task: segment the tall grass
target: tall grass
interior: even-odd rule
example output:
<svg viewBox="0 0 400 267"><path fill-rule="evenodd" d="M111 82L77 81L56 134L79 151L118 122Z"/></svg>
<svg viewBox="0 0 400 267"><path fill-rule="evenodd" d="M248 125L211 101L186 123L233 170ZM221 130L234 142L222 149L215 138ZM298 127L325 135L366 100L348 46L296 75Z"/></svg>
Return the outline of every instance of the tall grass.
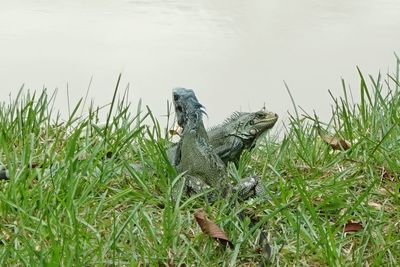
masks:
<svg viewBox="0 0 400 267"><path fill-rule="evenodd" d="M11 179L0 181L0 266L53 266L164 265L168 266L195 265L221 266L291 265L332 266L345 265L396 266L400 264L400 196L399 191L400 155L399 136L400 112L399 72L400 62L397 58L396 72L385 76L367 77L360 72L360 97L354 103L343 81L343 97L332 96L332 116L330 121L322 122L317 115L302 114L297 108L282 141L268 134L253 152L244 154L237 167L228 166L232 177L238 179L255 173L261 175L269 196L233 205L222 200L210 205L195 197L188 198L183 195L180 202L173 202L170 197L172 184L181 178L168 162L165 151L170 141L169 132L162 129L150 110L140 104L135 114L124 98L118 100L115 95L110 106L106 126L98 125L99 110L91 106L85 116L77 113L82 109L82 101L77 103L65 121L52 110L54 96L45 91L39 94L21 90L14 100L0 105L0 162L7 166ZM202 234L193 217L194 210L201 206L228 234L235 246L233 250L220 248L213 240ZM319 127L350 142L352 147L346 151L335 151L318 136ZM258 238L262 228L268 231L268 241L272 248L271 257L267 262L259 252ZM350 221L360 223L363 227L359 232L344 232L345 225ZM258 217L259 224L252 225L250 217ZM168 121L174 122L168 108Z"/></svg>

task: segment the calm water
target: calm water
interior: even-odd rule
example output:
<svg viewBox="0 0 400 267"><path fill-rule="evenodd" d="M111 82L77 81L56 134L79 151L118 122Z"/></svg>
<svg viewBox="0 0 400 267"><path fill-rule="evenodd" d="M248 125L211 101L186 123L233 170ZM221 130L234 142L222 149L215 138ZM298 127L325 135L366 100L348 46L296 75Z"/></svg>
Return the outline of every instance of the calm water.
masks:
<svg viewBox="0 0 400 267"><path fill-rule="evenodd" d="M123 73L122 89L130 82L130 100L136 104L139 98L152 109L160 120L166 112L166 100L170 98L172 88L178 86L194 88L200 100L206 107L209 114L208 124L214 124L220 121L234 110L255 111L264 105L282 116L292 109L290 99L282 81L287 82L298 104L309 111L314 110L323 117L329 115L331 102L328 89L340 95L342 76L355 90L358 83L356 65L366 72L374 75L379 72L394 71L394 52L400 53L400 0L340 0L334 1L298 0L205 0L201 1L189 0L108 0L84 1L24 0L14 1L0 0L0 90L3 100L16 93L22 84L31 89L59 89L57 104L65 115L67 110L67 83L72 103L84 96L91 77L93 76L89 97L95 99L95 104L100 105L110 102L118 73Z"/></svg>

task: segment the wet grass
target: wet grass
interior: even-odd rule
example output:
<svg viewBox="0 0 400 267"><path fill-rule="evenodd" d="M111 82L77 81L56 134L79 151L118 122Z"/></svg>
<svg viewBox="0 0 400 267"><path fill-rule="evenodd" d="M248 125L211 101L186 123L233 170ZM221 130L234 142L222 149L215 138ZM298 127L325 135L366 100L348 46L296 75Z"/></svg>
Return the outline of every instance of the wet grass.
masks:
<svg viewBox="0 0 400 267"><path fill-rule="evenodd" d="M326 266L398 266L400 262L400 95L399 63L397 59L397 70L391 74L375 77L366 77L360 72L360 98L353 103L349 90L343 86L343 97L332 96L332 119L322 123L316 114L308 114L297 108L291 118L284 137L280 139L268 134L252 152L244 154L238 167L230 166L232 177L243 177L256 173L262 176L268 192L268 198L252 200L232 206L222 200L210 206L198 198L182 198L180 202L171 201L171 186L179 177L166 158L165 149L170 142L169 132L161 128L149 109L140 106L134 113L124 99L111 101L105 126L98 127L99 109L90 108L87 116L80 116L81 102L71 109L70 117L63 122L52 109L54 97L46 92L36 95L23 91L11 102L0 105L0 160L9 170L11 180L0 180L0 266L110 266L145 266L256 266L263 260L258 243L260 229L267 229L271 253L269 265ZM214 240L202 234L193 216L194 211L201 207L225 230L234 244L234 249L220 247ZM318 132L319 127L351 143L351 148L345 151L334 150L319 137ZM259 223L252 227L249 218L238 219L242 213L258 217ZM355 222L361 229L355 232L345 232L345 224ZM131 163L141 164L141 169L131 167ZM169 116L170 126L174 116Z"/></svg>

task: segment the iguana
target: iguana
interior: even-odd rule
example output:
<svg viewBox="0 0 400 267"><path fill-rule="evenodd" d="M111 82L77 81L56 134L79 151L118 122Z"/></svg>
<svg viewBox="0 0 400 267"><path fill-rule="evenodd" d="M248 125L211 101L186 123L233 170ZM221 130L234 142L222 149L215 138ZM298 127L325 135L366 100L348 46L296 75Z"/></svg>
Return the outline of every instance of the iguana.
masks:
<svg viewBox="0 0 400 267"><path fill-rule="evenodd" d="M273 127L278 119L278 115L272 112L267 112L263 110L255 112L235 112L221 124L210 128L207 132L209 143L213 148L215 153L221 158L225 165L229 162L233 162L237 164L242 153L246 149L250 150L254 148L259 137L265 132ZM179 161L179 156L176 152L178 144L173 144L167 151L168 158L173 165L177 165ZM178 110L174 113L176 113L178 124L183 118L183 114Z"/></svg>
<svg viewBox="0 0 400 267"><path fill-rule="evenodd" d="M211 202L215 200L218 195L223 197L233 192L237 193L240 199L246 199L255 195L262 195L264 188L260 182L260 178L256 176L246 178L241 180L238 185L232 186L228 177L225 164L222 160L214 151L209 142L209 139L203 123L202 117L205 112L203 106L199 103L192 89L176 88L173 91L173 102L177 116L177 122L183 129L181 140L179 141L176 153L180 155L176 157L180 159L177 163L176 167L178 172L183 173L187 183L183 185L186 192L191 193L199 193L207 189L212 188L216 190L207 196ZM176 187L172 196L176 198Z"/></svg>

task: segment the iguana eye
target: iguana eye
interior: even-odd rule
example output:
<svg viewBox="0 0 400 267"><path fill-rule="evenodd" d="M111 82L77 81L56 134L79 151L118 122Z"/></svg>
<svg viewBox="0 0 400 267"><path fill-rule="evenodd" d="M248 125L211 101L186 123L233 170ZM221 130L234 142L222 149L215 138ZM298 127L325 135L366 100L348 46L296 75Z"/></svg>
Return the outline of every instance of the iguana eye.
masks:
<svg viewBox="0 0 400 267"><path fill-rule="evenodd" d="M176 109L178 112L182 112L183 110L184 109L180 106L177 106Z"/></svg>

